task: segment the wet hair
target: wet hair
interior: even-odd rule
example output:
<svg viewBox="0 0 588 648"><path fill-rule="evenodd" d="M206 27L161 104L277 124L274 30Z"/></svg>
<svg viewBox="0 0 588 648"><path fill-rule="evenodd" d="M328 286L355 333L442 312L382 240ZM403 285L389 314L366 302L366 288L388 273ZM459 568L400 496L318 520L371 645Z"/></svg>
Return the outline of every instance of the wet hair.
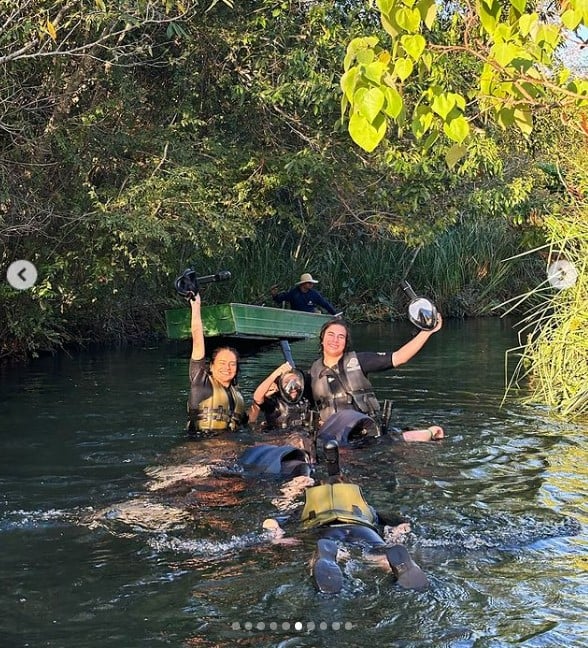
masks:
<svg viewBox="0 0 588 648"><path fill-rule="evenodd" d="M340 318L333 318L325 323L321 328L319 335L319 350L322 354L322 345L325 333L326 333L327 329L336 324L341 326L345 329L346 333L346 341L344 349L344 353L348 352L352 346L351 341L351 331L349 323L344 320Z"/></svg>
<svg viewBox="0 0 588 648"><path fill-rule="evenodd" d="M228 351L234 354L237 364L237 370L235 376L231 382L232 385L236 385L238 381L238 378L240 366L240 356L238 352L234 347L226 346L222 346L214 349L211 354L210 364L214 363L214 362L220 351Z"/></svg>

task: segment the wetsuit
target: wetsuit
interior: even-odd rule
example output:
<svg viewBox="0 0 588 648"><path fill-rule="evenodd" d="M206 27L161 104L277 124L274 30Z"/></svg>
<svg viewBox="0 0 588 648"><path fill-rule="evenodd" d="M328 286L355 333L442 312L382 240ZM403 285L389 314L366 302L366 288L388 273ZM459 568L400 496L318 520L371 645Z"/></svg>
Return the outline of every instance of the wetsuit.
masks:
<svg viewBox="0 0 588 648"><path fill-rule="evenodd" d="M329 368L324 365L322 358L317 359L311 367L310 373L313 398L319 411L321 420L324 424L330 415L338 411L351 409L372 417L378 421L380 414L380 406L367 375L368 373L382 371L392 368L391 353L361 352L348 352L343 355L336 367Z"/></svg>
<svg viewBox="0 0 588 648"><path fill-rule="evenodd" d="M282 429L296 427L305 427L308 423L309 404L307 399L302 399L296 403L288 403L281 397L279 393L266 397L261 407L266 419L268 429Z"/></svg>
<svg viewBox="0 0 588 648"><path fill-rule="evenodd" d="M246 422L245 405L243 397L239 390L233 386L226 388L212 378L208 372L205 360L191 360L189 369L190 387L188 406L189 419L187 430L190 435L197 437L205 437L212 436L224 431L233 431Z"/></svg>

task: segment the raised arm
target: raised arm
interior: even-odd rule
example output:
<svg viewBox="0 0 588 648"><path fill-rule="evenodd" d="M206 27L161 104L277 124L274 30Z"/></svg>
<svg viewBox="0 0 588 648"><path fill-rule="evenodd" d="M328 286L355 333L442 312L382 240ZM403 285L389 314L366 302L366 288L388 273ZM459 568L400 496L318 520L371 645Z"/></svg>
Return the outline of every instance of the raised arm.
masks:
<svg viewBox="0 0 588 648"><path fill-rule="evenodd" d="M190 301L191 313L191 324L192 346L192 354L191 358L194 360L202 360L205 356L205 347L203 327L201 316L201 299L199 293Z"/></svg>
<svg viewBox="0 0 588 648"><path fill-rule="evenodd" d="M441 329L443 322L441 314L439 312L437 325L430 331L421 331L413 338L403 346L392 354L392 366L397 367L407 362L419 352L428 340L430 336Z"/></svg>
<svg viewBox="0 0 588 648"><path fill-rule="evenodd" d="M292 370L292 366L287 361L277 368L271 373L258 385L253 394L253 402L249 410L248 416L251 423L256 421L265 398L268 391L277 378L285 372Z"/></svg>

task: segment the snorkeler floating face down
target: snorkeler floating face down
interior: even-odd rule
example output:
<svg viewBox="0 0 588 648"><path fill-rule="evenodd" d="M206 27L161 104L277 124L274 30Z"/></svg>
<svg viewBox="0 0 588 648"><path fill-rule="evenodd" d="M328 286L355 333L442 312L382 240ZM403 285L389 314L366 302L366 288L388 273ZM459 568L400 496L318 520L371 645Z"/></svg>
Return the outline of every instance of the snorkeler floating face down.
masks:
<svg viewBox="0 0 588 648"><path fill-rule="evenodd" d="M228 349L220 349L213 358L210 365L210 373L213 379L219 383L224 387L229 387L237 374L238 368L238 359L235 353Z"/></svg>

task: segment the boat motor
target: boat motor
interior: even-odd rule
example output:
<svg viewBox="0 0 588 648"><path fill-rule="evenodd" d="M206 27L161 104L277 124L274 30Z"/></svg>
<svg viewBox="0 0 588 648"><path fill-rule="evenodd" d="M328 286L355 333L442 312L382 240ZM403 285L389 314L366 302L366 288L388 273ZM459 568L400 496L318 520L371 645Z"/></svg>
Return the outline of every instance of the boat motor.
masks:
<svg viewBox="0 0 588 648"><path fill-rule="evenodd" d="M404 292L411 300L408 307L408 318L413 325L422 330L430 331L434 329L438 322L438 315L437 308L430 299L416 294L410 285L406 280L402 280L400 284Z"/></svg>
<svg viewBox="0 0 588 648"><path fill-rule="evenodd" d="M228 280L231 278L231 273L225 270L209 275L198 277L195 270L187 268L180 276L176 278L174 283L176 291L182 296L192 300L198 293L201 286L210 283Z"/></svg>

